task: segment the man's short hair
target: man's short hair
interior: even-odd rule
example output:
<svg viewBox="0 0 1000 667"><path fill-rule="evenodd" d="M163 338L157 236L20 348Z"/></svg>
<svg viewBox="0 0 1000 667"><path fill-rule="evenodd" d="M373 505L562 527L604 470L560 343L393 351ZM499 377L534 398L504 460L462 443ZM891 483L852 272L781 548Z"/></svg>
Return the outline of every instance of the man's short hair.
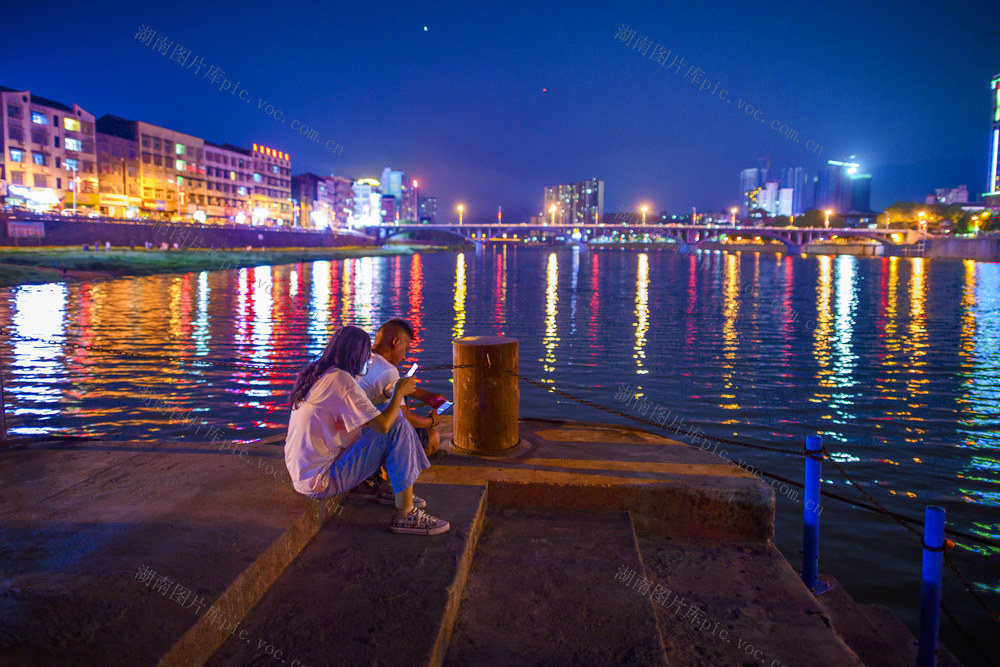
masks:
<svg viewBox="0 0 1000 667"><path fill-rule="evenodd" d="M392 318L383 323L378 330L379 337L385 336L395 332L393 330L401 330L407 334L411 341L415 338L413 327L409 322L401 318Z"/></svg>

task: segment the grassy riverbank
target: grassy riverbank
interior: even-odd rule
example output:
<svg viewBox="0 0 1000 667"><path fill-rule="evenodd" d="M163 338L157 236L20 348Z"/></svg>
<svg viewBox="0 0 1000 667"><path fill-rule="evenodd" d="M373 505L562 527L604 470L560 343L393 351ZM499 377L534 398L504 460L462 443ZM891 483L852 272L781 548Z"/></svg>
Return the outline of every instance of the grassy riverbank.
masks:
<svg viewBox="0 0 1000 667"><path fill-rule="evenodd" d="M198 271L295 263L302 261L329 260L371 256L386 256L444 251L454 249L447 246L392 245L384 248L378 247L349 246L333 248L291 248L268 250L255 250L211 251L202 249L168 250L122 249L84 251L77 247L0 248L0 287L42 283Z"/></svg>

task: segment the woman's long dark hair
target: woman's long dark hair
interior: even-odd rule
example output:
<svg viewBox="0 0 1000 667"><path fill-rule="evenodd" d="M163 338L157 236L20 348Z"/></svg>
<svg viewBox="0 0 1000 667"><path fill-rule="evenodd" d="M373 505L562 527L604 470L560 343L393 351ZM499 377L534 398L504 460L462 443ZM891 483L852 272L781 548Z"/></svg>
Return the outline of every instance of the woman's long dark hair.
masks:
<svg viewBox="0 0 1000 667"><path fill-rule="evenodd" d="M300 372L295 385L290 394L291 409L297 408L299 404L308 394L316 380L332 367L336 367L354 376L359 375L370 356L372 343L369 334L358 327L347 325L335 332L319 359L310 363Z"/></svg>

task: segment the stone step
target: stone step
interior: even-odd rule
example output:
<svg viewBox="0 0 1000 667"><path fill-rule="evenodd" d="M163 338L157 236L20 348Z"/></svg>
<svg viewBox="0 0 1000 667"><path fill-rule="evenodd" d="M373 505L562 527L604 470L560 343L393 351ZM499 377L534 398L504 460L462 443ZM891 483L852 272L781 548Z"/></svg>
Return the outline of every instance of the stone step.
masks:
<svg viewBox="0 0 1000 667"><path fill-rule="evenodd" d="M798 575L771 542L756 541L739 543L714 540L639 535L638 545L649 586L663 586L659 598L653 593L654 605L669 664L690 666L753 665L812 667L859 667L864 664L836 632L829 616L802 583Z"/></svg>
<svg viewBox="0 0 1000 667"><path fill-rule="evenodd" d="M496 664L509 665L667 665L651 602L613 582L620 569L640 570L631 520L625 512L589 512L548 509L510 508L488 512L445 661L446 666Z"/></svg>
<svg viewBox="0 0 1000 667"><path fill-rule="evenodd" d="M915 664L915 652L911 661L904 658L905 648L897 638L890 641L878 630L865 613L862 606L856 603L834 577L824 574L818 579L831 588L815 597L817 601L830 618L836 631L867 666L878 665L882 667L910 667ZM912 636L908 636L905 641L913 641Z"/></svg>
<svg viewBox="0 0 1000 667"><path fill-rule="evenodd" d="M327 509L291 491L280 446L242 444L236 453L220 450L219 443L86 442L30 443L0 454L0 664L201 664L226 638L212 620L237 623L327 519Z"/></svg>
<svg viewBox="0 0 1000 667"><path fill-rule="evenodd" d="M420 665L439 664L446 647L481 524L485 502L485 487L463 485L424 485L416 483L414 493L427 501L427 512L451 522L450 532L435 536L399 535L387 529L394 508L376 503L373 496L355 492L350 495L337 515L331 518L207 664L215 666L258 665Z"/></svg>
<svg viewBox="0 0 1000 667"><path fill-rule="evenodd" d="M917 640L907 627L891 610L884 606L876 604L863 604L858 607L879 634L902 656L904 664L908 666L916 664L918 648ZM938 667L962 667L962 663L942 644L939 644L937 662ZM945 618L942 613L942 623Z"/></svg>

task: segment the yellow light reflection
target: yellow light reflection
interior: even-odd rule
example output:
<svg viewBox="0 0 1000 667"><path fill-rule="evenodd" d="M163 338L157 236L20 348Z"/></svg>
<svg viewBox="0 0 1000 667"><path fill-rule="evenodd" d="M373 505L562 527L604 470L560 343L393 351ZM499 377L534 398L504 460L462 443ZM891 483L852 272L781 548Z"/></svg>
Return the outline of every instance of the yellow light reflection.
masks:
<svg viewBox="0 0 1000 667"><path fill-rule="evenodd" d="M555 360L554 351L558 342L556 322L558 294L558 265L556 253L552 251L549 255L547 265L545 334L543 338L543 345L545 349L545 355L543 360L543 372L552 373L555 369ZM543 382L552 383L552 378L543 378Z"/></svg>
<svg viewBox="0 0 1000 667"><path fill-rule="evenodd" d="M648 374L648 370L642 367L645 356L646 335L649 329L648 288L649 283L648 258L647 253L641 253L638 258L636 285L635 307L634 312L636 318L635 323L635 341L633 357L636 361L637 375Z"/></svg>
<svg viewBox="0 0 1000 667"><path fill-rule="evenodd" d="M453 330L453 337L455 339L464 337L464 328L466 316L465 310L466 290L466 282L464 253L458 253L456 261L456 269L454 287L454 302L455 322Z"/></svg>
<svg viewBox="0 0 1000 667"><path fill-rule="evenodd" d="M926 291L927 287L926 262L925 258L912 258L912 270L909 288L910 308L910 319L907 338L908 365L907 382L907 389L910 394L927 394L927 390L921 390L921 386L928 384L930 380L921 368L928 364L924 359L928 350L928 336L926 326Z"/></svg>
<svg viewBox="0 0 1000 667"><path fill-rule="evenodd" d="M832 323L831 305L832 285L832 258L828 255L821 255L817 257L818 267L817 292L817 310L816 325L814 331L814 357L819 367L817 374L820 386L827 387L833 386L830 376L832 375L831 364L831 345ZM828 394L816 395L825 403L829 398Z"/></svg>

